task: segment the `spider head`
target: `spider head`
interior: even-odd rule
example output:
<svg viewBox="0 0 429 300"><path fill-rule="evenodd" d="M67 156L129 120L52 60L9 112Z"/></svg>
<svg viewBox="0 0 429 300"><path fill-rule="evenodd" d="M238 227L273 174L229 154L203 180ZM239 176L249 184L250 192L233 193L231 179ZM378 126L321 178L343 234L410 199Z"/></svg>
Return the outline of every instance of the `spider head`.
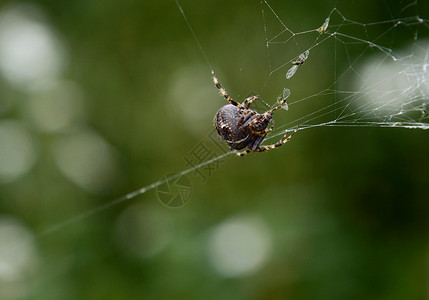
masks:
<svg viewBox="0 0 429 300"><path fill-rule="evenodd" d="M265 131L265 130L272 121L272 112L267 112L265 113L260 115L256 118L254 120L251 125L252 129L252 131L257 132L261 132Z"/></svg>

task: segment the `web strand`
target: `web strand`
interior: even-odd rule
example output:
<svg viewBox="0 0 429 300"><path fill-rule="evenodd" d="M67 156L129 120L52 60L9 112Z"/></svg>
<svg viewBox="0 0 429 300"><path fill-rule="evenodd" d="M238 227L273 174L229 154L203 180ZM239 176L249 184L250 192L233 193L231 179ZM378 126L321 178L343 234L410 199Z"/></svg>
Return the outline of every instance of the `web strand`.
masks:
<svg viewBox="0 0 429 300"><path fill-rule="evenodd" d="M67 226L78 222L88 218L99 213L126 201L130 200L140 195L142 195L166 183L204 167L222 159L234 153L232 152L227 152L225 153L213 158L199 164L167 177L163 178L159 180L129 193L116 199L101 205L95 208L82 213L62 222L56 224L42 231L38 236L40 237L51 234L62 229Z"/></svg>
<svg viewBox="0 0 429 300"><path fill-rule="evenodd" d="M429 45L417 47L424 55L415 54L400 56L391 49L376 42L400 26L411 28L420 27L414 31L417 38L419 30L429 30L429 21L418 16L372 22L364 24L346 18L337 8L333 8L327 17L330 21L322 31L318 28L297 32L292 31L266 0L261 0L262 14L269 69L267 82L278 73L285 73L300 53L304 53L301 48L293 57L281 57L279 64L271 53L271 47L288 45L292 48L300 45L295 38L310 36L314 41L303 50L308 50L311 56L313 51L334 39L334 79L325 89L288 103L289 110L315 103L310 112L306 113L283 124L276 123L276 128L265 140L270 140L293 130L300 124L299 131L320 127L368 127L420 129L429 129L428 109L429 101L428 93ZM150 191L172 180L200 169L234 153L227 152L180 172L147 185L118 198L56 224L42 231L37 237L42 237L56 232L64 228ZM408 86L392 89L384 89L389 79L374 80L377 69L383 68L389 59L399 67L395 72L396 78L408 80ZM374 50L383 57L376 62L369 76L359 69L367 52ZM178 1L175 2L207 64L212 69L210 62L204 50ZM338 89L345 77L353 73L359 80L356 89ZM370 40L368 31L369 27L385 25L392 25L383 33ZM362 29L366 38L341 32L341 30L350 26L356 26ZM348 62L348 69L338 71L339 64L337 59L341 50L345 51ZM271 20L281 25L281 30L269 37L269 29ZM349 55L349 47L360 46L365 48L357 55ZM378 93L380 101L363 101L367 96ZM330 97L334 100L321 106L319 98ZM335 14L340 21L333 21ZM269 17L267 13L272 13L273 19ZM311 62L306 62L305 67L309 66ZM414 58L422 56L420 61ZM409 115L417 112L417 116Z"/></svg>
<svg viewBox="0 0 429 300"><path fill-rule="evenodd" d="M280 55L278 49L299 49L294 53L303 53L308 50L310 55L320 47L326 47L329 41L334 40L333 81L323 90L298 99L294 98L293 86L285 84L292 92L292 102L288 103L290 112L310 107L310 111L284 124L276 124L276 128L267 140L280 136L299 125L301 130L324 126L397 128L418 129L429 129L429 76L428 72L429 40L419 39L419 35L428 34L429 22L417 15L365 23L349 19L336 8L332 9L321 27L297 32L279 16L267 0L262 0L262 15L269 67L268 82L276 76L286 74L286 79L299 76L301 66L294 66L298 54L292 56ZM386 45L385 40L396 38L396 31L406 28L411 33L409 46L398 50ZM322 99L330 98L334 100L323 105ZM407 7L417 6L417 2L411 2ZM311 62L307 62L304 68L311 68ZM344 56L347 58L346 63L338 59ZM350 89L338 89L348 85ZM307 42L316 35L311 44ZM327 72L317 72L325 76ZM271 19L266 12L272 13ZM281 28L273 31L276 26Z"/></svg>

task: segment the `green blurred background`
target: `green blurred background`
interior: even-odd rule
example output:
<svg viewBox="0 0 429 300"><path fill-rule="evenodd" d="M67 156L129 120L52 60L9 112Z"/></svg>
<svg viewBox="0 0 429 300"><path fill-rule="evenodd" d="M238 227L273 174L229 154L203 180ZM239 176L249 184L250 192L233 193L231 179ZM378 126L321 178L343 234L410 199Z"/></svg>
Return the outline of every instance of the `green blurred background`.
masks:
<svg viewBox="0 0 429 300"><path fill-rule="evenodd" d="M2 1L0 7L0 63L3 67L0 85L0 299L427 299L429 288L428 218L429 150L428 133L422 130L357 127L323 127L300 131L285 147L267 153L251 154L243 158L227 157L209 169L203 168L186 176L191 182L192 195L182 208L170 208L160 203L155 190L104 209L105 204L165 176L188 168L186 159L203 143L210 144L212 152L221 152L211 139L214 113L225 103L211 81L210 67L214 68L220 81L237 101L255 92L271 105L283 88L286 69L271 76L264 29L277 31L275 17L258 1L180 1L183 9L203 49L199 48L174 1L105 0L101 1ZM350 19L365 23L409 16L429 17L426 0L410 6L399 1L273 1L269 2L277 14L294 32L318 28L335 6ZM333 83L333 68L344 69L351 63L345 57L353 57L361 52L345 54L332 42L310 54L311 59L293 79L292 95L299 98L315 94ZM278 124L298 125L292 121L317 109L306 107L276 114ZM408 28L388 37L386 47L399 47L412 41L416 29ZM387 32L381 23L370 34L377 36ZM427 27L420 26L419 39L429 36ZM287 46L301 48L301 44L290 42ZM301 53L290 51L287 60ZM275 52L271 59L280 59L285 59Z"/></svg>

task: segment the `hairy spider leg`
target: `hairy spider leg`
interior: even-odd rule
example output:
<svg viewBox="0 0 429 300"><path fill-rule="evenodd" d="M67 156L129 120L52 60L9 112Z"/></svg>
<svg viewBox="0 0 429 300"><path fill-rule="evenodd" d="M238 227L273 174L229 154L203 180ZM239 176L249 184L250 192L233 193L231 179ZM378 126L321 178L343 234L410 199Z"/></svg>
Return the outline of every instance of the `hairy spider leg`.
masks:
<svg viewBox="0 0 429 300"><path fill-rule="evenodd" d="M250 126L251 126L260 122L261 122L261 120L265 118L269 115L271 114L272 115L274 111L282 107L283 104L281 104L260 115L259 116L259 117L253 120ZM259 132L252 132L255 134L262 135L260 136L265 135L272 131L274 126L274 121L271 119L270 121L271 125L270 129L264 129L263 131ZM241 124L240 122L239 124ZM240 121L241 123L241 120Z"/></svg>
<svg viewBox="0 0 429 300"><path fill-rule="evenodd" d="M215 85L223 96L224 96L227 101L231 104L235 106L239 107L242 106L231 98L230 97L226 91L220 84L216 76L215 75L214 71L212 69L212 75L213 81Z"/></svg>
<svg viewBox="0 0 429 300"><path fill-rule="evenodd" d="M257 132L252 130L252 133L256 135L263 136L265 136L272 131L274 127L274 123L272 119L270 122L271 123L271 127L269 129L265 129L262 131Z"/></svg>
<svg viewBox="0 0 429 300"><path fill-rule="evenodd" d="M272 120L270 121L271 125L270 129L266 130L268 129L265 129L265 134L267 134L271 132L273 130L274 126L274 120Z"/></svg>
<svg viewBox="0 0 429 300"><path fill-rule="evenodd" d="M253 96L252 96L245 99L241 105L242 105L246 108L249 108L251 104L252 103L256 100L259 99L259 96L257 95Z"/></svg>
<svg viewBox="0 0 429 300"><path fill-rule="evenodd" d="M285 104L281 102L279 102L281 103L277 106L269 110L262 115L274 114L273 113L273 112L281 108L283 108L281 107Z"/></svg>
<svg viewBox="0 0 429 300"><path fill-rule="evenodd" d="M260 115L260 116L252 121L252 125L254 123L256 124L260 122L261 122L261 120L265 118L269 115L271 114L272 115L274 111L281 108L282 106L282 104L281 104L277 106ZM265 134L271 131L274 125L273 123L271 129L267 130L266 130L260 134Z"/></svg>
<svg viewBox="0 0 429 300"><path fill-rule="evenodd" d="M289 141L298 130L300 126L296 126L298 127L287 137L287 131L286 133L280 141L275 144L274 144L267 146L261 146L253 151L249 149L246 150L242 152L236 152L235 154L238 156L243 156L251 152L262 152L267 151L272 149L277 148L283 145Z"/></svg>
<svg viewBox="0 0 429 300"><path fill-rule="evenodd" d="M257 113L247 108L242 108L244 107L240 106L239 109L242 113L243 116L240 119L237 125L239 128L245 123L252 117Z"/></svg>
<svg viewBox="0 0 429 300"><path fill-rule="evenodd" d="M271 125L270 129L265 129L261 131L256 131L252 130L252 134L258 135L260 136L264 136L271 132L272 131L274 127L274 123L272 121L272 120L270 121ZM253 120L255 121L252 121L252 125L254 123L258 123L257 120Z"/></svg>

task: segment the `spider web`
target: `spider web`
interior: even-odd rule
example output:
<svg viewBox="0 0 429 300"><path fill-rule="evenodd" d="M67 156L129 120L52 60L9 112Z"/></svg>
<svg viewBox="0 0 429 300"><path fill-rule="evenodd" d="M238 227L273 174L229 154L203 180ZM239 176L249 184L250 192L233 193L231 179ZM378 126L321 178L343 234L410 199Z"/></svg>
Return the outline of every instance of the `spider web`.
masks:
<svg viewBox="0 0 429 300"><path fill-rule="evenodd" d="M289 25L273 8L268 1L262 0L262 10L269 69L266 86L279 77L284 77L300 55L308 50L309 57L305 64L300 65L293 77L285 81L292 94L301 87L303 82L308 86L307 76L314 80L318 89L311 89L307 95L301 92L288 103L290 112L296 110L301 114L290 122L277 127L276 131L268 139L275 137L293 129L296 123L300 125L300 130L324 126L384 127L429 129L428 107L429 99L429 41L428 37L429 21L416 13L410 16L396 17L391 14L391 19L365 23L349 19L337 8L333 8L326 19L321 19L319 27L297 32L293 31ZM399 14L418 10L418 1L405 4ZM313 67L312 63L317 63L317 68Z"/></svg>
<svg viewBox="0 0 429 300"><path fill-rule="evenodd" d="M320 19L320 25L301 31L295 31L270 4L267 0L261 0L261 13L263 22L267 55L268 74L261 90L261 94L272 89L276 82L284 82L283 86L274 86L281 98L284 89L290 89L292 95L287 99L288 117L288 121L284 123L277 121L275 129L265 140L269 140L294 130L298 124L301 130L327 126L382 127L417 129L429 129L428 107L429 99L429 21L416 13L410 16L396 17L392 15L390 19L365 23L349 19L335 6L328 15ZM179 177L190 173L230 156L234 152L227 152L154 182L95 208L52 226L41 232L38 236L48 235L74 223L143 194ZM175 1L201 52L211 69L211 64L199 39L180 4ZM304 64L298 66L295 74L287 80L286 75L293 65L308 49L309 55ZM411 2L403 6L401 13L417 10L418 2ZM309 78L316 90L308 90Z"/></svg>

